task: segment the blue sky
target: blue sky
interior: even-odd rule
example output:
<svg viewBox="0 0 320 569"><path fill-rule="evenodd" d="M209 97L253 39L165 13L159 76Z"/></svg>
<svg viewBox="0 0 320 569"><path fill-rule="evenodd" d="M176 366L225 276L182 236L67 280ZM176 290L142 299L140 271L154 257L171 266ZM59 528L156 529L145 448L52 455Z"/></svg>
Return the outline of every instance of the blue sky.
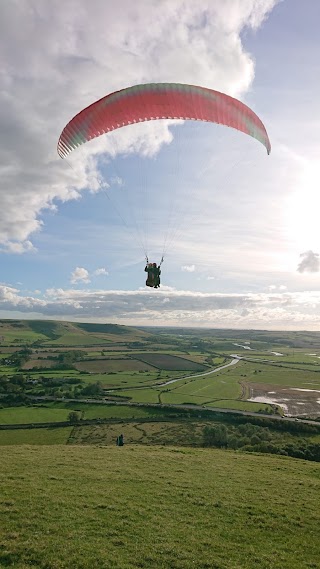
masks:
<svg viewBox="0 0 320 569"><path fill-rule="evenodd" d="M298 0L199 0L196 4L188 0L147 0L115 2L98 0L66 0L62 12L58 0L41 3L23 0L0 7L1 98L0 113L0 318L45 318L137 324L277 329L319 329L320 302L319 279L319 127L320 118L319 83L319 3L312 0L303 3ZM79 110L108 93L140 82L187 82L223 91L242 100L260 116L268 131L273 149L269 157L260 143L242 134L216 125L158 121L127 127L84 146L64 161L57 157L56 146L62 128ZM162 271L162 287L156 291L145 288L144 253L146 244L150 260L160 261L165 241L167 246Z"/></svg>

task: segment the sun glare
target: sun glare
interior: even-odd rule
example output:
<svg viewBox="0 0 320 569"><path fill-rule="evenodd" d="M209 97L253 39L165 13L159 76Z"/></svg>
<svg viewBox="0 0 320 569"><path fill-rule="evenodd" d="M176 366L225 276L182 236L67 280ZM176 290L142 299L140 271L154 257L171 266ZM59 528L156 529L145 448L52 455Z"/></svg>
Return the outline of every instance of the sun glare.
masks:
<svg viewBox="0 0 320 569"><path fill-rule="evenodd" d="M313 250L318 251L320 247L319 216L320 206L320 167L318 164L306 165L297 183L296 189L288 199L288 205L285 217L285 221L287 237L292 243L294 247L298 249L300 253L306 250Z"/></svg>

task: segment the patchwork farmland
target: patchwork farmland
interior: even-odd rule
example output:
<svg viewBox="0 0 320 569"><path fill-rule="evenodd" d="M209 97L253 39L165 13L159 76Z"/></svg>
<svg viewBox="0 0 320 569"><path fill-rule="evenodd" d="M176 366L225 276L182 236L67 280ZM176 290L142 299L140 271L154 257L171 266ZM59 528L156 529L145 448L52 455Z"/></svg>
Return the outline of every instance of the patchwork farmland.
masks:
<svg viewBox="0 0 320 569"><path fill-rule="evenodd" d="M113 359L97 359L87 360L75 363L75 368L80 371L85 371L91 373L96 373L125 372L130 371L134 372L139 371L148 371L154 368L146 362L131 358Z"/></svg>
<svg viewBox="0 0 320 569"><path fill-rule="evenodd" d="M173 371L190 371L199 372L204 370L207 368L205 366L197 362L192 361L188 359L177 356L165 354L153 353L139 353L134 355L138 359L149 364L154 367L164 370Z"/></svg>
<svg viewBox="0 0 320 569"><path fill-rule="evenodd" d="M111 403L116 397L119 402L129 401L134 404L194 405L262 413L290 414L297 417L318 417L320 413L320 352L316 347L320 342L317 334L256 332L249 331L203 330L137 329L112 325L89 324L81 325L66 322L0 321L1 346L0 365L2 405L30 404L39 400L56 401L68 400L88 402L92 399ZM282 403L290 399L286 407ZM310 340L310 348L305 348Z"/></svg>

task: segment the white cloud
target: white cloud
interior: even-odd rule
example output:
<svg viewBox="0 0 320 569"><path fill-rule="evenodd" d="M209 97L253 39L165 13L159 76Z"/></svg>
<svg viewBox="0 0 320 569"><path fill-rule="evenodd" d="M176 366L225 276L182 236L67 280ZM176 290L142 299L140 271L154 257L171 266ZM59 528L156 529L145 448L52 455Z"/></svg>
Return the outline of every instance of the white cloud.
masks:
<svg viewBox="0 0 320 569"><path fill-rule="evenodd" d="M301 254L302 259L298 266L297 271L301 273L306 272L310 272L312 273L319 272L320 268L320 258L318 253L314 253L314 252L310 250Z"/></svg>
<svg viewBox="0 0 320 569"><path fill-rule="evenodd" d="M194 272L196 268L195 265L185 265L181 267L181 270L185 272Z"/></svg>
<svg viewBox="0 0 320 569"><path fill-rule="evenodd" d="M36 252L36 248L33 245L30 240L25 240L20 242L16 241L4 241L0 250L2 252L17 254L22 254L28 252Z"/></svg>
<svg viewBox="0 0 320 569"><path fill-rule="evenodd" d="M293 293L225 294L170 290L134 290L128 291L106 290L55 289L47 290L45 298L41 299L30 296L23 296L18 289L10 286L0 285L0 316L13 310L17 318L19 313L25 317L33 318L37 315L44 318L68 319L78 321L104 321L134 325L150 324L184 326L272 329L302 329L317 330L320 314L320 292L306 293Z"/></svg>
<svg viewBox="0 0 320 569"><path fill-rule="evenodd" d="M166 123L139 125L121 131L116 147L112 138L96 140L82 151L82 159L74 170L57 158L56 145L60 132L69 119L82 108L107 93L139 82L160 81L191 82L224 91L238 97L249 88L254 76L254 60L243 48L241 34L246 27L257 29L277 2L273 0L200 0L193 2L182 0L144 0L134 3L128 0L94 0L89 3L85 0L70 0L64 3L62 11L60 0L30 5L29 0L2 3L0 25L0 51L2 55L0 86L0 242L4 251L19 253L31 250L30 236L43 229L42 212L48 208L55 212L59 209L59 203L79 198L82 190L98 191L105 182L101 180L96 158L103 152L139 152L144 155L153 155L163 143L170 143L172 135Z"/></svg>
<svg viewBox="0 0 320 569"><path fill-rule="evenodd" d="M106 268L99 268L95 270L93 274L97 276L105 275L106 277L108 274L108 270L107 272Z"/></svg>
<svg viewBox="0 0 320 569"><path fill-rule="evenodd" d="M74 284L79 282L88 283L90 282L89 273L85 268L77 267L72 273L71 275L70 282Z"/></svg>

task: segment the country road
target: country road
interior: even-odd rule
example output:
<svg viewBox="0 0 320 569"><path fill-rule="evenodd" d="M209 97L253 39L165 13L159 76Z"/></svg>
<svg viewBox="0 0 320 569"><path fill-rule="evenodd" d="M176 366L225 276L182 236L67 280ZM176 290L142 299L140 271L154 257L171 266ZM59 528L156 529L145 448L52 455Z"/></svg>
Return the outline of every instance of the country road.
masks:
<svg viewBox="0 0 320 569"><path fill-rule="evenodd" d="M212 369L209 371L203 373L180 377L180 378L173 379L161 384L157 384L157 387L163 387L176 382L188 379L191 379L199 377L207 376L233 365L234 365L240 361L242 357L234 356L233 355L234 359L230 362L222 366Z"/></svg>

